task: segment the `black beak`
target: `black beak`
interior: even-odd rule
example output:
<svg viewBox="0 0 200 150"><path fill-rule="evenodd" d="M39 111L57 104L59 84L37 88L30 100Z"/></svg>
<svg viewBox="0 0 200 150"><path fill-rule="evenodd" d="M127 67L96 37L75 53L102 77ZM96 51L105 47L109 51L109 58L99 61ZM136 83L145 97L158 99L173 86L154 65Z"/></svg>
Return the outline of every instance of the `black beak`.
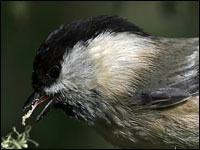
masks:
<svg viewBox="0 0 200 150"><path fill-rule="evenodd" d="M37 92L33 92L30 96L25 103L23 107L23 111L25 111L28 109L26 108L32 107L30 111L31 111L31 115L32 113L39 104L44 102L47 101L48 101L48 102L38 116L37 115L36 121L37 121L41 120L50 109L50 107L53 103L53 98L48 96L43 96L41 95Z"/></svg>
<svg viewBox="0 0 200 150"><path fill-rule="evenodd" d="M23 111L24 113L26 109L30 107L30 106L36 102L36 99L37 101L40 97L40 94L37 92L33 92L29 97L25 103L23 107Z"/></svg>

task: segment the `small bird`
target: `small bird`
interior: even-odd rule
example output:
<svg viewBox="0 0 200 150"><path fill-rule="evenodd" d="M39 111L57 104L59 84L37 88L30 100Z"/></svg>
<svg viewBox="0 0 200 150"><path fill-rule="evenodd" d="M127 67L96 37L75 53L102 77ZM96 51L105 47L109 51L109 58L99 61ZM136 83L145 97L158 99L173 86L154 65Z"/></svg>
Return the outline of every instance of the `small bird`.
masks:
<svg viewBox="0 0 200 150"><path fill-rule="evenodd" d="M156 37L147 33L132 23L116 16L96 16L74 21L68 24L61 25L57 30L53 31L41 45L37 53L33 63L32 84L34 91L24 105L24 110L30 109L27 114L23 116L23 122L30 117L32 113L39 104L45 102L47 103L36 119L39 122L52 107L59 108L65 111L67 115L81 121L94 129L108 141L114 145L123 148L199 148L199 45L199 38L172 38Z"/></svg>

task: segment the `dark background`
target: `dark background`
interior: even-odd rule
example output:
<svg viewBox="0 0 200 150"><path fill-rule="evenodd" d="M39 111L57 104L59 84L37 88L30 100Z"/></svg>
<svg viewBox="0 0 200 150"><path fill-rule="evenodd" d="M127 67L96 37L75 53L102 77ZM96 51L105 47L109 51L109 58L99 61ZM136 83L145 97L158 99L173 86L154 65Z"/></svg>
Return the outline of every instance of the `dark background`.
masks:
<svg viewBox="0 0 200 150"><path fill-rule="evenodd" d="M2 10L1 15L1 68L1 136L3 136L10 132L12 127L16 126L19 131L23 131L24 128L21 124L21 118L23 114L22 107L27 98L32 93L31 83L32 63L37 50L42 42L45 40L49 33L56 29L59 25L77 19L97 15L117 15L127 19L144 29L146 32L156 36L175 37L192 37L199 36L199 2L123 2L77 2L1 2L1 6ZM32 126L31 134L31 138L35 140L40 144L40 148L113 148L113 146L111 145L98 135L91 129L85 126L76 120L70 119L60 110L52 109L42 121ZM41 107L33 114L38 114ZM34 115L27 122L31 122L30 120L36 116Z"/></svg>

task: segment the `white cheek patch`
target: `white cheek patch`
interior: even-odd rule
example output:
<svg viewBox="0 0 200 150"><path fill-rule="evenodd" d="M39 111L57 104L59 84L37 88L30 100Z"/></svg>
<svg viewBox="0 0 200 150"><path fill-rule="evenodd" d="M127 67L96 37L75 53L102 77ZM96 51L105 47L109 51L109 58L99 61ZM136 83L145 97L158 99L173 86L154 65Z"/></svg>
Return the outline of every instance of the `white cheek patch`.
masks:
<svg viewBox="0 0 200 150"><path fill-rule="evenodd" d="M98 85L101 89L102 93L105 93L105 97L111 98L116 97L116 94L120 95L130 90L131 88L131 92L133 91L133 87L138 87L138 85L144 86L146 81L141 79L140 75L137 72L141 70L145 70L147 72L153 72L154 62L159 54L159 50L150 38L144 38L134 34L124 33L120 33L116 34L108 32L104 33L100 34L95 38L88 41L89 44L87 48L88 54L91 59L93 63L94 75L94 80L93 78L94 83ZM130 83L133 83L132 86L130 86Z"/></svg>
<svg viewBox="0 0 200 150"><path fill-rule="evenodd" d="M48 94L55 94L59 92L60 91L65 88L63 84L62 83L58 83L56 84L57 83L54 84L50 87L49 88L45 88L44 91Z"/></svg>

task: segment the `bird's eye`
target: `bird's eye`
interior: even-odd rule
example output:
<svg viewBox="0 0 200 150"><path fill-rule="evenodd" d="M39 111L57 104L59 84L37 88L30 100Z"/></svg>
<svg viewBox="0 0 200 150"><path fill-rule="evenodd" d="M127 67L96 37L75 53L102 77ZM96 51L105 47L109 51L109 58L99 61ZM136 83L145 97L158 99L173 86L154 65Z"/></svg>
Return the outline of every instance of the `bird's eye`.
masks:
<svg viewBox="0 0 200 150"><path fill-rule="evenodd" d="M60 67L58 65L54 65L49 71L49 74L51 78L56 79L59 75L60 71Z"/></svg>

